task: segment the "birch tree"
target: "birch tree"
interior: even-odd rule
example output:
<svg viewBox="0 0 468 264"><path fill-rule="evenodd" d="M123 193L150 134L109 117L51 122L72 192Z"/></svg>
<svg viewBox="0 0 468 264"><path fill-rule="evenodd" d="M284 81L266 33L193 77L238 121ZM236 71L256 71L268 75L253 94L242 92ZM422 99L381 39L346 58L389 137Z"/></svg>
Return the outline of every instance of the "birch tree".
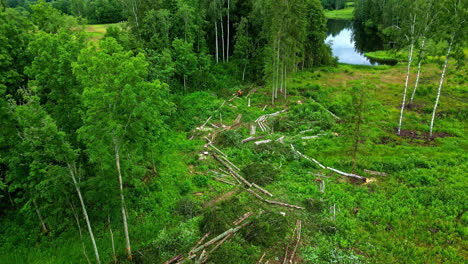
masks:
<svg viewBox="0 0 468 264"><path fill-rule="evenodd" d="M124 182L128 182L132 178L142 177L140 173L144 170L146 154L140 152L156 141L160 132L163 128L163 112L172 108L165 101L166 86L157 81L151 82L144 81L148 74L148 64L142 54L134 56L131 51L126 52L112 37L100 42L100 50L93 47L83 50L74 66L74 71L78 79L84 88L82 97L83 107L83 125L78 131L80 139L85 143L91 162L103 165L104 173L115 173L118 183L119 196L125 240L125 246L128 258L132 259L128 213L125 197ZM120 158L125 155L125 159Z"/></svg>
<svg viewBox="0 0 468 264"><path fill-rule="evenodd" d="M436 113L439 103L442 89L446 75L448 64L454 49L460 49L467 40L467 33L466 22L468 18L468 11L464 0L448 0L444 2L445 8L444 20L446 24L443 27L444 31L440 34L447 36L446 40L448 44L447 50L438 87L437 94L434 105L430 124L429 137L432 138L433 134L433 130ZM463 52L458 52L458 54L463 54ZM442 37L443 41L444 37Z"/></svg>

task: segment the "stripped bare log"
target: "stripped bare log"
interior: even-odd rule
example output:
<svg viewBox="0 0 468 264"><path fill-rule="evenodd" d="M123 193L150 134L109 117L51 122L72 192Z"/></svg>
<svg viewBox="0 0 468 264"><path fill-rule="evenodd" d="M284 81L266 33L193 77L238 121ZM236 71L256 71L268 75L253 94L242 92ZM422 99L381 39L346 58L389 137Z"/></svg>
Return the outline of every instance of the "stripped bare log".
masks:
<svg viewBox="0 0 468 264"><path fill-rule="evenodd" d="M210 232L209 232L205 234L196 244L189 252L188 255L192 255L193 251L201 244L202 244L205 239L210 235Z"/></svg>
<svg viewBox="0 0 468 264"><path fill-rule="evenodd" d="M344 172L330 167L326 167L326 168L339 174L344 176L356 178L362 180L366 180L366 177L360 176L355 174L349 173Z"/></svg>
<svg viewBox="0 0 468 264"><path fill-rule="evenodd" d="M281 137L275 140L277 142L284 143L284 140L285 136L281 136Z"/></svg>
<svg viewBox="0 0 468 264"><path fill-rule="evenodd" d="M231 170L231 175L232 175L237 178L241 180L245 184L250 187L252 187L252 183L249 182L244 178L240 175L234 171Z"/></svg>
<svg viewBox="0 0 468 264"><path fill-rule="evenodd" d="M256 131L256 125L251 125L250 134L251 136L255 135Z"/></svg>
<svg viewBox="0 0 468 264"><path fill-rule="evenodd" d="M312 129L304 130L305 131L300 131L299 134L307 133L308 132L314 131L317 129L313 128Z"/></svg>
<svg viewBox="0 0 468 264"><path fill-rule="evenodd" d="M257 263L257 264L261 264L263 260L266 255L265 251L263 254Z"/></svg>
<svg viewBox="0 0 468 264"><path fill-rule="evenodd" d="M220 246L229 238L233 235L232 233L226 236L213 247L209 252L210 255L213 252Z"/></svg>
<svg viewBox="0 0 468 264"><path fill-rule="evenodd" d="M256 137L249 137L241 141L241 143L245 143L256 140L264 138L264 136L260 136Z"/></svg>
<svg viewBox="0 0 468 264"><path fill-rule="evenodd" d="M300 138L304 140L308 139L312 139L319 138L321 136L325 136L328 134L316 134L318 135L308 136L307 136Z"/></svg>
<svg viewBox="0 0 468 264"><path fill-rule="evenodd" d="M364 169L364 172L367 173L379 176L387 176L387 173L374 171L370 170Z"/></svg>
<svg viewBox="0 0 468 264"><path fill-rule="evenodd" d="M195 254L200 251L219 241L225 237L231 234L235 233L248 224L246 223L242 224L244 225L237 226L229 229L223 233L217 236L204 244L199 246L191 252L193 253L191 254ZM189 258L193 258L191 255Z"/></svg>
<svg viewBox="0 0 468 264"><path fill-rule="evenodd" d="M254 183L252 183L252 185L263 193L271 197L273 197L273 194L272 194L268 191L265 189Z"/></svg>
<svg viewBox="0 0 468 264"><path fill-rule="evenodd" d="M214 177L215 180L226 184L232 185L236 185L236 184L225 180L217 177Z"/></svg>
<svg viewBox="0 0 468 264"><path fill-rule="evenodd" d="M202 130L211 119L213 117L211 116L199 127L197 127L197 130Z"/></svg>
<svg viewBox="0 0 468 264"><path fill-rule="evenodd" d="M217 152L224 157L227 157L227 155L212 144L211 141L208 143L208 147L209 146L215 150ZM206 138L207 140L209 139L207 138Z"/></svg>
<svg viewBox="0 0 468 264"><path fill-rule="evenodd" d="M165 262L163 263L165 264L169 264L179 262L183 259L183 256L180 254Z"/></svg>
<svg viewBox="0 0 468 264"><path fill-rule="evenodd" d="M339 120L341 120L341 118L340 118L326 108L322 105L313 99L312 99L315 103L319 105L326 111L336 119Z"/></svg>
<svg viewBox="0 0 468 264"><path fill-rule="evenodd" d="M296 243L294 248L291 254L291 256L289 262L291 264L293 263L294 257L296 253L298 247L301 239L301 220L297 220L296 224L297 230L296 229L297 234Z"/></svg>
<svg viewBox="0 0 468 264"><path fill-rule="evenodd" d="M227 157L222 157L224 156L220 157L225 161L234 169L238 171L240 171L240 170L237 166L227 159Z"/></svg>
<svg viewBox="0 0 468 264"><path fill-rule="evenodd" d="M299 209L303 210L305 208L298 206L289 204L281 202L274 201L270 200L263 200L268 203L273 204L279 205L292 208Z"/></svg>
<svg viewBox="0 0 468 264"><path fill-rule="evenodd" d="M273 140L261 140L263 141L258 141L254 142L255 145L266 144L264 143L269 143Z"/></svg>
<svg viewBox="0 0 468 264"><path fill-rule="evenodd" d="M326 167L316 160L314 159L312 159L306 156L300 152L296 150L292 144L290 145L292 149L292 150L302 157L307 160L315 163L320 167L323 169L326 169Z"/></svg>
<svg viewBox="0 0 468 264"><path fill-rule="evenodd" d="M238 115L231 126L226 127L226 130L229 130L235 127L240 124L240 121L242 117L242 114L238 114Z"/></svg>
<svg viewBox="0 0 468 264"><path fill-rule="evenodd" d="M257 198L263 201L265 201L265 199L251 189L246 189L246 191L250 193L256 197Z"/></svg>
<svg viewBox="0 0 468 264"><path fill-rule="evenodd" d="M266 107L268 106L266 105L265 105L262 110L263 111L265 111Z"/></svg>
<svg viewBox="0 0 468 264"><path fill-rule="evenodd" d="M237 226L238 225L244 221L253 214L252 212L248 212L246 213L233 222L233 224Z"/></svg>

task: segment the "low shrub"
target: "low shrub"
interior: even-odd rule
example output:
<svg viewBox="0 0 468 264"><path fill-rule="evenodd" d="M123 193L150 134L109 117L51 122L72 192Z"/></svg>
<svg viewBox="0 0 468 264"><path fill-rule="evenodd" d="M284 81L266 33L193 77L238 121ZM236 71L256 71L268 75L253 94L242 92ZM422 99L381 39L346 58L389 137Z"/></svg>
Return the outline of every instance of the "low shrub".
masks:
<svg viewBox="0 0 468 264"><path fill-rule="evenodd" d="M286 234L289 229L287 221L285 217L279 214L275 213L264 213L251 220L249 225L244 228L241 232L243 237L248 241L255 245L269 247L276 243L280 241L284 241Z"/></svg>
<svg viewBox="0 0 468 264"><path fill-rule="evenodd" d="M259 185L264 186L276 180L278 173L278 171L271 165L269 164L253 163L249 165L248 165L241 170L241 174L245 176L245 177L248 181L253 182Z"/></svg>

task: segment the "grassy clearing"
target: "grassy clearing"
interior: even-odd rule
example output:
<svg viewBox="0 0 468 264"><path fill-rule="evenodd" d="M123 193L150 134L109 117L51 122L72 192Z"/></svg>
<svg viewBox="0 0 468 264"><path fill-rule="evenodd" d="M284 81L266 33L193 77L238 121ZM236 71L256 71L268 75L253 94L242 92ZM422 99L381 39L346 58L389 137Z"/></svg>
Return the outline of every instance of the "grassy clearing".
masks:
<svg viewBox="0 0 468 264"><path fill-rule="evenodd" d="M97 43L100 39L102 39L106 33L107 28L113 25L119 25L116 23L112 24L102 24L88 25L85 27L85 31L88 35L91 42Z"/></svg>
<svg viewBox="0 0 468 264"><path fill-rule="evenodd" d="M327 18L332 19L337 19L348 20L352 19L353 15L354 7L346 7L346 8L339 10L325 10L325 14Z"/></svg>
<svg viewBox="0 0 468 264"><path fill-rule="evenodd" d="M185 198L189 200L182 208L172 202L170 207L159 209L157 214L131 214L129 219L136 258L143 263L162 263L176 255L187 252L204 233L203 228L222 230L245 212L253 212L254 230L248 228L211 254L207 263L255 263L265 251L267 260L282 260L286 243L290 241L296 220L301 218L303 225L302 241L298 251L297 263L462 263L467 253L465 237L467 221L465 191L468 186L466 180L468 138L466 132L468 95L466 89L467 68L457 71L450 67L442 95L435 131L451 135L430 141L416 137L400 137L395 135L406 69L404 62L393 66L371 66L342 65L297 73L288 84L288 95L286 99L281 94L275 105L271 105L270 87L258 87L250 96L251 108L246 97L238 98L221 107L222 122L214 112L211 123L219 127L232 124L238 115L242 114L240 124L228 131L213 128L208 124L205 131L197 131L193 140L186 140L193 132L180 136L178 148L184 151L167 156L167 162L158 168L162 186L166 189L175 184L183 186ZM208 155L205 160L198 157L200 153L206 150L204 137L217 133L214 143L241 169L253 164L267 164L274 167L279 173L263 187L274 194L273 200L304 206L307 210L296 210L264 203L240 188L215 181L213 171L220 169L220 164ZM306 155L334 168L348 172L352 170L350 111L353 107L350 95L353 86L364 86L368 95L363 132L355 173L370 178L368 183L357 182L322 169L291 152L290 143ZM440 70L436 64L426 64L414 106L406 112L403 128L418 133L427 132ZM83 261L79 241L75 243L59 243L30 249L20 248L3 253L9 263L77 263ZM253 142L241 144L240 140L249 137L250 126L259 116L285 109L290 110L268 121L268 126L274 129L273 133L257 131L256 136L262 135L274 141L284 135L284 143L270 143L256 146ZM104 262L111 262L110 243L106 228L96 230ZM160 202L150 205L156 208L177 196L162 197L155 193ZM123 237L119 227L114 231L118 245L123 245ZM388 176L377 176L364 173L364 169L385 172ZM343 120L338 122L323 109L330 110ZM188 177L186 183L172 178L178 174ZM321 194L317 179L325 181L325 191ZM217 108L225 99L220 98L213 101ZM317 138L301 139L317 134L326 134ZM118 247L119 256L124 256L124 248ZM333 205L336 209L335 220L330 210ZM274 234L269 233L269 227L276 228ZM229 176L224 176L227 181L236 182ZM199 208L194 210L187 213L187 208ZM317 173L329 178L320 178ZM298 133L310 129L307 133Z"/></svg>

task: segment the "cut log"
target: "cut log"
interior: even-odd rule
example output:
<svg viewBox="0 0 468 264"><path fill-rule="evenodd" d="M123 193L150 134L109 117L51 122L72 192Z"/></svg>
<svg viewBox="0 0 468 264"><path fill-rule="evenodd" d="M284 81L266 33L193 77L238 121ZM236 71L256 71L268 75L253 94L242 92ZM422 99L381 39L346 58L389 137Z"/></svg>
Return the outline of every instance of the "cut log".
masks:
<svg viewBox="0 0 468 264"><path fill-rule="evenodd" d="M177 262L180 262L183 258L184 257L180 254L165 262L163 263L165 264L169 264Z"/></svg>
<svg viewBox="0 0 468 264"><path fill-rule="evenodd" d="M257 193L250 189L246 189L246 191L250 193L256 197L257 198L263 201L264 201L263 197L262 197L258 194Z"/></svg>
<svg viewBox="0 0 468 264"><path fill-rule="evenodd" d="M292 208L299 209L303 210L305 208L298 206L289 204L275 201L269 200L263 200L268 203L273 204L279 205Z"/></svg>
<svg viewBox="0 0 468 264"><path fill-rule="evenodd" d="M275 141L277 142L284 143L284 140L285 136L282 136L276 140Z"/></svg>
<svg viewBox="0 0 468 264"><path fill-rule="evenodd" d="M244 225L237 226L229 229L223 233L219 235L202 245L198 247L192 251L192 254L194 254L202 250L215 243L219 241L228 235L235 233L248 224L246 223L242 224Z"/></svg>
<svg viewBox="0 0 468 264"><path fill-rule="evenodd" d="M257 263L258 264L262 264L262 262L264 258L266 255L265 251Z"/></svg>
<svg viewBox="0 0 468 264"><path fill-rule="evenodd" d="M192 255L193 251L201 244L202 244L205 239L210 235L210 232L209 232L205 234L196 244L189 252L188 255Z"/></svg>
<svg viewBox="0 0 468 264"><path fill-rule="evenodd" d="M349 173L344 172L330 167L326 167L326 168L339 174L344 176L356 178L362 180L366 180L366 177L360 176L355 174Z"/></svg>
<svg viewBox="0 0 468 264"><path fill-rule="evenodd" d="M268 191L265 189L254 183L252 183L252 185L263 193L271 197L273 197L273 194L272 194Z"/></svg>
<svg viewBox="0 0 468 264"><path fill-rule="evenodd" d="M250 134L251 136L255 135L256 131L256 125L251 125Z"/></svg>
<svg viewBox="0 0 468 264"><path fill-rule="evenodd" d="M291 264L293 263L294 257L300 242L301 236L301 220L297 220L296 227L297 225L297 231L296 229L297 235L297 237L295 246L291 254L291 256L289 262Z"/></svg>
<svg viewBox="0 0 468 264"><path fill-rule="evenodd" d="M208 146L209 146L215 150L217 152L224 157L228 158L227 157L227 155L216 147L210 142L209 141Z"/></svg>
<svg viewBox="0 0 468 264"><path fill-rule="evenodd" d="M249 137L241 141L241 143L245 143L256 140L264 138L264 136L260 136L256 137Z"/></svg>
<svg viewBox="0 0 468 264"><path fill-rule="evenodd" d="M261 140L263 141L258 141L254 142L255 145L266 144L264 143L269 143L273 140Z"/></svg>
<svg viewBox="0 0 468 264"><path fill-rule="evenodd" d="M215 180L226 184L233 185L237 185L234 183L232 183L223 179L216 177L214 177Z"/></svg>
<svg viewBox="0 0 468 264"><path fill-rule="evenodd" d="M238 225L244 221L253 214L252 212L248 212L246 213L242 216L233 222L233 224L237 226Z"/></svg>
<svg viewBox="0 0 468 264"><path fill-rule="evenodd" d="M234 169L238 171L240 171L240 170L237 166L227 159L227 157L222 157L224 156L220 157L225 161Z"/></svg>
<svg viewBox="0 0 468 264"><path fill-rule="evenodd" d="M296 152L299 155L305 159L309 161L313 162L319 166L320 168L325 169L326 169L326 167L316 160L314 159L312 159L306 156L300 152L296 150L292 144L290 145L292 149L292 150Z"/></svg>

